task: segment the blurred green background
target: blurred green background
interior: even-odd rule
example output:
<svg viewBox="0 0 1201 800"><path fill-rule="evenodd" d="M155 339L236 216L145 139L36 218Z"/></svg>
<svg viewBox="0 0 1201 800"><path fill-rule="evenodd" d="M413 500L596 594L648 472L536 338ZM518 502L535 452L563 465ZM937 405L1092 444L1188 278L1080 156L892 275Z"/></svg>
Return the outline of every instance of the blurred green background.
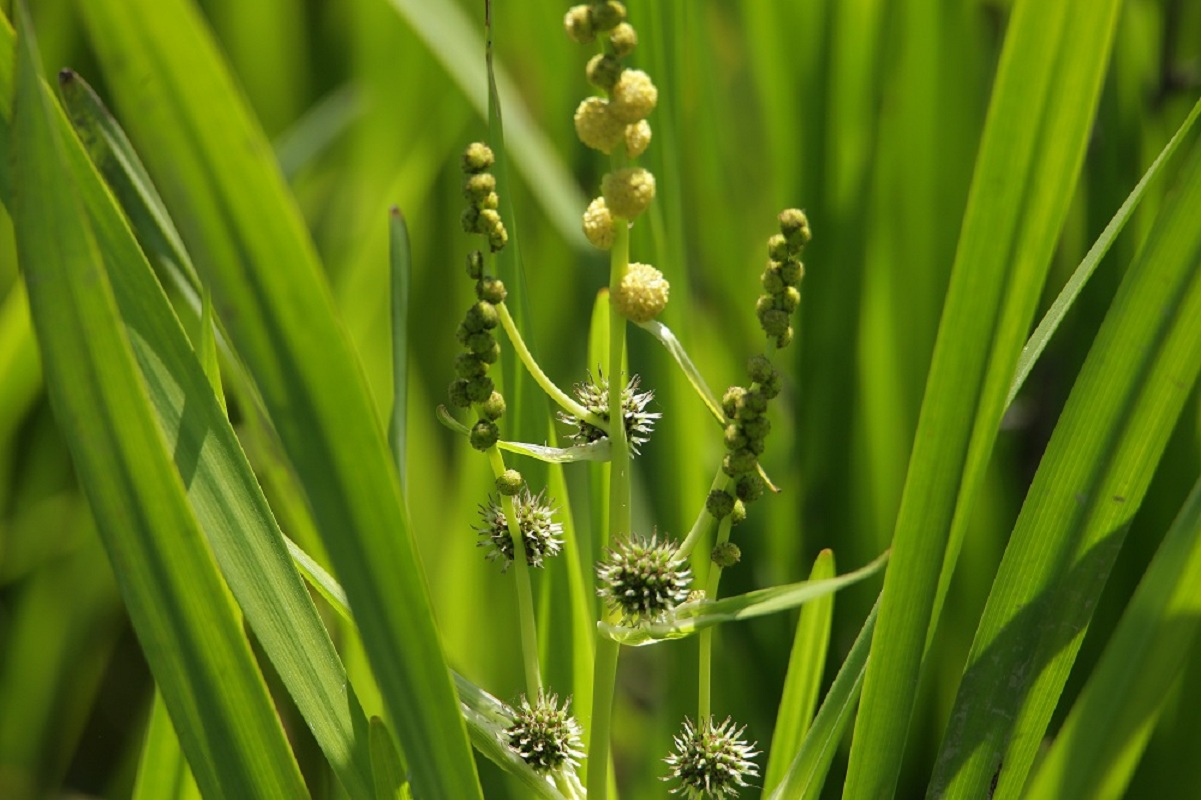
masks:
<svg viewBox="0 0 1201 800"><path fill-rule="evenodd" d="M631 62L651 74L661 92L647 164L658 177L659 196L647 223L635 227L631 257L656 264L673 283L666 318L716 391L743 379L742 361L762 346L753 308L767 238L782 206L803 206L813 225L800 325L763 465L783 491L757 505L736 535L744 562L725 576L723 594L804 578L818 550L833 548L841 572L866 564L889 542L1007 12L1005 2L845 0L629 0L629 10L642 42ZM409 508L447 649L454 667L501 698L512 700L522 687L511 582L483 559L471 527L492 483L487 464L432 416L453 374L454 328L472 293L461 266L470 244L460 230L459 151L485 135L481 2L417 0L209 0L200 3L295 189L383 416L391 406L386 209L396 203L408 219L414 250ZM151 684L46 400L17 278L11 226L5 213L0 221L0 714L0 798L128 795L151 696ZM587 248L576 226L607 162L575 141L571 113L588 91L582 68L589 54L561 32L565 2L496 0L494 10L496 59L511 80L502 90L514 180L500 188L516 206L515 230L526 273L533 345L546 371L562 387L582 380L588 370L586 319L607 275L605 256ZM997 562L1031 476L1087 348L1173 174L1153 188L1066 321L1007 418L919 695L899 797L921 793ZM1048 303L1195 101L1201 82L1201 4L1190 0L1127 0L1087 159L1047 288ZM697 514L723 447L703 408L652 340L634 330L629 361L664 416L636 466L636 527L681 536ZM662 796L657 758L694 699L696 643L691 640L624 652L619 679L615 758L629 798ZM1199 405L1194 391L1107 588L1073 674L1084 676L1199 470ZM723 627L717 637L713 710L734 715L762 745L768 744L796 616L786 615ZM1164 762L1200 782L1201 653L1197 651L1179 697L1162 720L1134 783L1145 798L1177 796L1155 782ZM68 65L106 94L70 0L34 0L31 5L47 76ZM833 675L879 590L878 578L838 596L829 675ZM318 796L334 793L305 728L290 720L298 755ZM588 473L568 469L575 523L589 537ZM505 781L483 763L487 797L508 797ZM841 756L826 789L837 793Z"/></svg>

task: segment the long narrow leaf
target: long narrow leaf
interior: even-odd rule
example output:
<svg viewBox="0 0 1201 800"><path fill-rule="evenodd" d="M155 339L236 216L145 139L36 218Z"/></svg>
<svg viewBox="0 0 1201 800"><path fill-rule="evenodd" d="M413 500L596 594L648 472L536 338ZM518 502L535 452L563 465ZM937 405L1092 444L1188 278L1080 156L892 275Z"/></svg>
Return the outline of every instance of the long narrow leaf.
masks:
<svg viewBox="0 0 1201 800"><path fill-rule="evenodd" d="M260 129L252 119L195 8L185 0L110 0L81 6L88 31L140 153L144 156L203 278L212 285L214 300L237 348L251 370L280 438L303 484L328 551L349 593L365 648L393 725L410 766L414 792L426 798L479 798L478 779L404 510L396 472L358 362L335 312L317 257Z"/></svg>
<svg viewBox="0 0 1201 800"><path fill-rule="evenodd" d="M1031 800L1077 797L1123 797L1134 769L1201 627L1201 483L1197 484L1167 535L1130 602L1097 667L1038 770L1025 796Z"/></svg>
<svg viewBox="0 0 1201 800"><path fill-rule="evenodd" d="M1019 797L1101 591L1168 438L1201 368L1201 145L1195 142L1174 194L1164 208L1138 260L1132 265L1106 318L1040 464L999 569L971 651L930 788L931 796L965 798L981 797L999 771L997 798Z"/></svg>
<svg viewBox="0 0 1201 800"><path fill-rule="evenodd" d="M870 613L837 675L783 781L770 795L770 800L802 800L819 796L836 749L852 720L862 687L879 607L878 601Z"/></svg>
<svg viewBox="0 0 1201 800"><path fill-rule="evenodd" d="M1032 334L1021 355L1016 374L1006 399L1006 406L1011 404L1061 322L1125 225L1130 218L1163 165L1169 161L1201 113L1201 99L1199 99L1181 125L1148 169L1080 263Z"/></svg>
<svg viewBox="0 0 1201 800"><path fill-rule="evenodd" d="M30 25L22 18L20 57L12 126L13 208L20 260L27 277L31 309L53 405L115 569L125 602L199 785L211 796L300 797L308 795L225 587L171 462L122 328L104 259L79 195L93 189L76 171L86 160L38 77Z"/></svg>
<svg viewBox="0 0 1201 800"><path fill-rule="evenodd" d="M817 704L830 636L834 607L833 594L811 601L802 607L796 629L763 781L764 792L769 793L781 783L793 757L799 750ZM832 579L837 574L832 550L822 550L814 564L809 581Z"/></svg>
<svg viewBox="0 0 1201 800"><path fill-rule="evenodd" d="M156 690L131 800L200 800L201 796L182 752L160 693Z"/></svg>
<svg viewBox="0 0 1201 800"><path fill-rule="evenodd" d="M1083 158L1120 5L1117 0L1070 0L1058 3L1018 0L1010 20L930 370L893 540L893 557L887 573L843 795L854 800L875 800L892 795L899 775L926 641L958 554L1004 411L1004 403Z"/></svg>

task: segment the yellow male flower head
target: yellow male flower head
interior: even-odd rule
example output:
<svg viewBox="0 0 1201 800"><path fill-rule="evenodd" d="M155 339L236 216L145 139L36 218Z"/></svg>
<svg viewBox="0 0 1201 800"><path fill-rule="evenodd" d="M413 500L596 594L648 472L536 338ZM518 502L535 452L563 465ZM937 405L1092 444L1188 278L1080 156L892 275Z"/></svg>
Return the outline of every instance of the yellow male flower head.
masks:
<svg viewBox="0 0 1201 800"><path fill-rule="evenodd" d="M614 146L623 139L625 123L614 116L608 102L598 97L590 97L581 102L575 113L574 119L577 135L586 146L606 154L611 153Z"/></svg>
<svg viewBox="0 0 1201 800"><path fill-rule="evenodd" d="M627 272L620 282L613 297L614 305L620 314L637 323L648 322L660 314L667 304L670 286L660 271L650 265L639 263L631 263Z"/></svg>
<svg viewBox="0 0 1201 800"><path fill-rule="evenodd" d="M623 168L607 174L602 178L602 194L612 215L628 220L633 220L646 210L655 195L655 180L653 174L640 167Z"/></svg>

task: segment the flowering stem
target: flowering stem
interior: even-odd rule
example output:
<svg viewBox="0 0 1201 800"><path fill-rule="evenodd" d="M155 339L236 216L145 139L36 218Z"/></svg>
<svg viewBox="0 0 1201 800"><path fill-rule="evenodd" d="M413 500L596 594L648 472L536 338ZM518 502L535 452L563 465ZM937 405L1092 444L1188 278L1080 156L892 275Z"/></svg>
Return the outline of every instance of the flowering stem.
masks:
<svg viewBox="0 0 1201 800"><path fill-rule="evenodd" d="M709 513L707 504L703 505L699 514L691 529L684 540L677 549L676 556L680 560L687 559L702 536L708 531L714 517ZM724 490L729 486L729 477L719 468L711 485L711 491Z"/></svg>
<svg viewBox="0 0 1201 800"><path fill-rule="evenodd" d="M568 413L608 433L608 423L578 403L554 384L542 370L525 344L505 303L496 304L496 306L501 324L519 357L529 373L550 398Z"/></svg>
<svg viewBox="0 0 1201 800"><path fill-rule="evenodd" d="M608 541L630 534L630 454L624 422L622 364L625 345L626 321L612 304L612 299L629 266L629 242L628 227L624 220L618 220L616 236L611 249L608 400L609 414L610 464ZM588 797L592 800L604 800L608 795L608 771L611 718L619 650L618 643L600 635L598 630L594 671L593 714L590 741L587 779Z"/></svg>
<svg viewBox="0 0 1201 800"><path fill-rule="evenodd" d="M608 767L610 752L610 725L620 644L598 634L594 670L594 688L591 732L587 768L587 795L590 800L605 800L608 792Z"/></svg>
<svg viewBox="0 0 1201 800"><path fill-rule="evenodd" d="M711 711L710 699L711 679L711 658L714 627L709 627L699 632L698 718L698 724L709 718ZM722 569L716 562L711 561L705 596L708 600L716 600ZM732 522L731 514L721 519L715 548L729 541Z"/></svg>
<svg viewBox="0 0 1201 800"><path fill-rule="evenodd" d="M513 563L515 567L519 610L519 618L527 696L533 704L541 692L541 683L535 615L526 549L513 497L502 494L501 501L513 546ZM504 458L497 447L493 446L486 451L495 476L499 478L505 471Z"/></svg>
<svg viewBox="0 0 1201 800"><path fill-rule="evenodd" d="M609 530L611 540L614 534L628 536L630 532L630 454L627 433L625 428L622 392L625 385L622 369L626 338L626 319L617 311L613 298L617 296L619 286L629 267L629 230L624 220L617 220L617 230L611 250L609 348L609 370L608 393L609 419L612 423L608 432L611 446L610 466L611 470Z"/></svg>

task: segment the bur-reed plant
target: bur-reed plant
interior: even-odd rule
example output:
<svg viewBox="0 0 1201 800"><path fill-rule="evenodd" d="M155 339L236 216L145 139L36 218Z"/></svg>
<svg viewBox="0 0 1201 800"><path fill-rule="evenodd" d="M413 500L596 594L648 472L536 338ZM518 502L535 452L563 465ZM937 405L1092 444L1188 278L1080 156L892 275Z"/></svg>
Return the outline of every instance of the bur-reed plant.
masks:
<svg viewBox="0 0 1201 800"><path fill-rule="evenodd" d="M954 138L956 75L932 70L972 25L930 7L827 3L711 9L703 39L690 6L668 3L496 6L477 21L452 3L392 1L487 119L487 130L423 139L447 94L436 85L360 167L366 187L383 171L375 160L409 138L438 144L414 159L453 202L406 204L389 216L390 275L325 267L288 183L364 100L339 92L273 151L200 14L187 0L93 0L77 8L118 117L76 72L61 71L57 98L42 78L34 25L22 2L0 31L0 137L12 168L0 172L0 198L12 216L21 281L0 312L0 370L13 408L42 380L98 543L19 597L0 675L0 795L38 796L53 780L27 768L19 743L53 712L38 709L42 659L73 652L98 607L124 607L156 687L148 730L110 793L148 797L819 797L1186 797L1194 786L1188 698L1196 696L1201 544L1195 433L1187 422L1201 363L1201 150L1191 129L1201 103L1164 118L1172 137L1148 168L1095 200L1108 223L1036 328L1032 323L1057 250L1087 240L1071 200L1092 141L1107 142L1103 82L1107 64L1123 65L1122 13L1145 23L1148 11L1114 2L1015 3L1006 23L981 137ZM1075 332L1083 363L1008 521L991 465L1008 462L1003 426L1019 419L1026 381L1061 326ZM774 146L739 149L739 164L808 212L690 191L729 186L717 160L693 157L714 130L741 142L746 119L721 110L739 57L753 64ZM532 116L494 58L493 44L529 49L561 22L563 113ZM411 53L379 38L382 3L358 3L363 78L385 96ZM1111 247L1124 261L1094 329L1076 330L1069 311ZM1166 34L1159 100L1197 93ZM39 558L26 539L0 529L5 583ZM46 638L62 595L79 597L55 647ZM558 169L555 152L572 152L586 195ZM545 257L556 236L582 248L570 259ZM327 213L345 223L360 201L346 194ZM947 261L949 282L934 279L920 258ZM745 52L731 46L734 15L749 34ZM965 164L959 184L939 176L957 157ZM1172 30L1201 26L1173 5ZM443 217L460 231L431 246ZM922 106L916 86L947 92ZM1118 236L1133 217L1137 248ZM971 156L935 144L970 142ZM366 308L390 310L373 329ZM81 666L70 695L89 687Z"/></svg>

